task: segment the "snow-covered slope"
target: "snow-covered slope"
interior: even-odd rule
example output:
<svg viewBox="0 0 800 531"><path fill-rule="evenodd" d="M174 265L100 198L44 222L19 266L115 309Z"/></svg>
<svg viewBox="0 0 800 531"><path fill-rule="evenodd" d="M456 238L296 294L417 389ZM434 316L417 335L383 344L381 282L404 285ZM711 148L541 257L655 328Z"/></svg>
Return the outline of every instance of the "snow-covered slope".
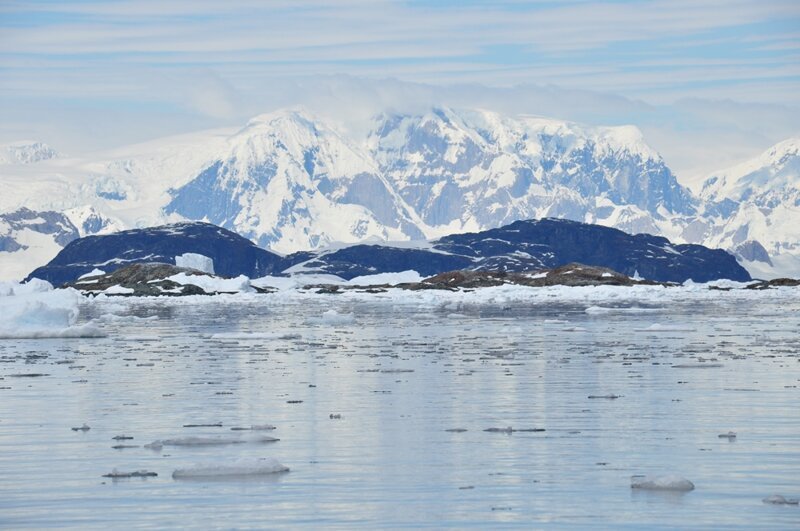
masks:
<svg viewBox="0 0 800 531"><path fill-rule="evenodd" d="M50 156L6 156L0 167L0 214L23 208L64 213L83 235L189 220L207 220L244 235L260 245L284 253L368 240L419 240L456 232L486 230L520 219L558 217L616 227L631 233L654 233L674 241L743 250L742 258L760 256L757 245L763 245L771 257L786 254L800 256L797 231L791 220L798 219L798 140L783 142L755 161L710 177L699 197L680 185L660 155L649 147L636 127L594 127L531 116L506 116L487 111L435 108L415 115L387 113L375 117L368 135L353 134L346 124L328 122L304 110L282 110L254 118L243 127L199 132L93 154L82 159Z"/></svg>
<svg viewBox="0 0 800 531"><path fill-rule="evenodd" d="M0 165L13 164L30 164L55 158L59 156L57 152L45 143L38 141L22 141L0 145Z"/></svg>
<svg viewBox="0 0 800 531"><path fill-rule="evenodd" d="M29 273L31 264L46 263L56 256L66 244L79 237L78 230L65 215L55 212L36 212L24 208L0 216L0 270L3 280L21 280Z"/></svg>
<svg viewBox="0 0 800 531"><path fill-rule="evenodd" d="M369 155L329 127L299 111L283 111L253 118L242 130L231 136L212 162L190 181L170 190L171 199L164 209L165 214L177 214L189 219L203 219L238 232L264 246L283 252L315 248L336 241L354 242L368 238L394 239L421 238L425 235L418 227L419 221L383 177Z"/></svg>
<svg viewBox="0 0 800 531"><path fill-rule="evenodd" d="M714 173L705 180L700 195L704 202L704 212L709 224L704 240L714 246L734 249L752 241L759 242L773 259L767 260L754 256L743 256L745 263L752 262L754 274L781 275L798 275L800 271L793 270L800 262L800 138L792 138L775 145L758 157L727 170ZM794 256L797 260L791 259L781 255Z"/></svg>
<svg viewBox="0 0 800 531"><path fill-rule="evenodd" d="M689 191L680 186L659 155L644 142L640 132L635 127L591 128L571 123L525 116L512 118L485 111L457 111L439 108L419 116L387 115L382 117L368 142L382 170L402 196L428 225L442 232L486 229L516 220L550 216L603 223L610 219L621 228L638 232L655 229L654 220L663 221L665 216L694 214L695 206Z"/></svg>

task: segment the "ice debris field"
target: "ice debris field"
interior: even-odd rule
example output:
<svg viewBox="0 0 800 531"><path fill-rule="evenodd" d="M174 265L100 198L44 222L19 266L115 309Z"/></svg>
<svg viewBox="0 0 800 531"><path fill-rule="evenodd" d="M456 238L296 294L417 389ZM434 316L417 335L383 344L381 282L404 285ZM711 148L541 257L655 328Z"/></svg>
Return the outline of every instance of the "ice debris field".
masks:
<svg viewBox="0 0 800 531"><path fill-rule="evenodd" d="M726 281L708 285L608 287L489 287L468 291L346 290L334 295L316 293L296 278L226 279L242 288L226 295L174 297L86 296L39 281L0 285L0 467L3 472L0 526L45 527L54 523L97 529L125 525L168 527L180 513L182 527L285 527L540 526L556 521L566 528L583 528L599 521L611 526L702 528L748 526L792 530L800 523L797 443L800 375L800 287L754 291ZM403 283L414 275L359 279L356 285ZM263 294L247 287L270 285L277 291Z"/></svg>

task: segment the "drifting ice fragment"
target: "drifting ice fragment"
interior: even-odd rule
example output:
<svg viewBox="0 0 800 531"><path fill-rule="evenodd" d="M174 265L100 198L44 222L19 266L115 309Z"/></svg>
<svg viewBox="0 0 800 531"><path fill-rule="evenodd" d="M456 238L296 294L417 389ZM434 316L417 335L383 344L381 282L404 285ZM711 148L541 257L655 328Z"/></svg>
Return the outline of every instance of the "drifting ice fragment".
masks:
<svg viewBox="0 0 800 531"><path fill-rule="evenodd" d="M693 483L687 479L677 475L653 476L635 475L631 477L631 489L671 491L680 491L684 492L694 490L695 487Z"/></svg>
<svg viewBox="0 0 800 531"><path fill-rule="evenodd" d="M229 428L233 431L262 431L275 430L276 428L275 426L267 424L261 425L252 425L248 427L235 427Z"/></svg>
<svg viewBox="0 0 800 531"><path fill-rule="evenodd" d="M617 399L622 397L622 395L608 394L606 395L590 395L589 394L588 399Z"/></svg>
<svg viewBox="0 0 800 531"><path fill-rule="evenodd" d="M248 477L267 475L288 472L289 468L283 465L274 459L266 459L264 460L238 461L233 464L227 465L197 465L192 467L177 469L172 474L173 479L204 479L225 478Z"/></svg>
<svg viewBox="0 0 800 531"><path fill-rule="evenodd" d="M105 474L101 477L113 478L116 479L123 478L146 477L157 477L157 473L144 470L137 471L131 472L119 472L115 467L111 473Z"/></svg>
<svg viewBox="0 0 800 531"><path fill-rule="evenodd" d="M515 429L510 426L503 428L496 428L498 427L488 428L483 430L484 432L497 433L504 433L509 434L517 432L542 432L547 431L543 428L531 428Z"/></svg>
<svg viewBox="0 0 800 531"><path fill-rule="evenodd" d="M696 330L690 327L671 325L664 325L657 323L655 323L645 328L638 328L633 330L640 332L692 332Z"/></svg>
<svg viewBox="0 0 800 531"><path fill-rule="evenodd" d="M253 439L246 439L227 437L187 437L170 439L158 440L146 445L145 448L159 450L164 446L209 446L252 443L265 443L278 441L279 439L267 436L264 436Z"/></svg>
<svg viewBox="0 0 800 531"><path fill-rule="evenodd" d="M328 310L318 317L312 317L306 320L307 324L324 325L341 325L352 324L356 321L353 313L339 313L334 310Z"/></svg>
<svg viewBox="0 0 800 531"><path fill-rule="evenodd" d="M781 495L776 494L767 497L762 500L764 503L778 505L800 505L800 500L796 499L788 499Z"/></svg>

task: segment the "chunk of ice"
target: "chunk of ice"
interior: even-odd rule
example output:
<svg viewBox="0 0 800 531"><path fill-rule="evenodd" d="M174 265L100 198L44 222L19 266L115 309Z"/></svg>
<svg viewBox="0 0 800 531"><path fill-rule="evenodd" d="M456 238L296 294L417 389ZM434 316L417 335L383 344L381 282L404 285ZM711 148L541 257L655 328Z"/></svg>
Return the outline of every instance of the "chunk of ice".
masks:
<svg viewBox="0 0 800 531"><path fill-rule="evenodd" d="M225 332L223 333L217 333L209 335L209 339L224 340L268 340L272 339L287 340L301 339L300 334L273 332Z"/></svg>
<svg viewBox="0 0 800 531"><path fill-rule="evenodd" d="M781 495L774 494L765 498L762 500L764 503L776 505L800 505L800 500L796 499L788 499Z"/></svg>
<svg viewBox="0 0 800 531"><path fill-rule="evenodd" d="M694 490L695 486L692 482L685 478L677 475L651 476L635 475L631 477L631 489L653 490L668 491L679 491L684 492Z"/></svg>
<svg viewBox="0 0 800 531"><path fill-rule="evenodd" d="M318 325L334 325L332 326L352 324L355 323L355 318L353 313L339 313L335 310L331 309L326 311L320 316L307 319L307 324Z"/></svg>
<svg viewBox="0 0 800 531"><path fill-rule="evenodd" d="M157 477L157 473L144 470L135 471L131 472L121 472L114 468L111 473L105 474L101 477L113 478L114 479L127 478L142 477L140 478L149 477Z"/></svg>
<svg viewBox="0 0 800 531"><path fill-rule="evenodd" d="M226 445L250 443L265 443L278 441L280 439L264 436L252 439L245 439L237 437L227 437L221 436L219 437L187 437L157 440L144 446L146 448L158 450L165 446L209 446Z"/></svg>
<svg viewBox="0 0 800 531"><path fill-rule="evenodd" d="M245 460L237 461L231 464L223 465L197 465L190 467L176 469L172 475L173 479L203 479L226 478L249 477L269 475L288 472L289 468L283 465L276 460L271 458L262 460Z"/></svg>
<svg viewBox="0 0 800 531"><path fill-rule="evenodd" d="M103 333L93 324L75 325L79 315L79 305L84 299L75 289L64 289L54 290L49 283L35 279L28 283L13 285L6 296L0 296L0 339L21 339L91 337L104 337Z"/></svg>

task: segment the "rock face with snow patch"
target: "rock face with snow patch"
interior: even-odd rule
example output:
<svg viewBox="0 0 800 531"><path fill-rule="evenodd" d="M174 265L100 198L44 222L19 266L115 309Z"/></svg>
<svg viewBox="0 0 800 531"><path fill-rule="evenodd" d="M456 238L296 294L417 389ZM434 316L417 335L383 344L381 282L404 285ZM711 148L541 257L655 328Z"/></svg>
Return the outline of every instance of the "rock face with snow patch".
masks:
<svg viewBox="0 0 800 531"><path fill-rule="evenodd" d="M75 280L84 274L98 268L109 273L123 266L135 263L150 262L175 263L175 258L186 253L200 254L213 260L215 272L220 275L231 277L243 275L253 278L281 272L282 257L258 247L250 241L232 232L208 223L196 222L188 222L145 229L135 229L107 235L83 237L69 244L48 264L33 271L28 277L45 279L58 286Z"/></svg>
<svg viewBox="0 0 800 531"><path fill-rule="evenodd" d="M420 248L393 247L385 245L355 245L332 251L302 252L282 257L257 247L248 240L222 228L199 222L124 231L110 235L85 237L71 243L47 265L32 272L28 277L46 279L56 285L74 281L95 268L110 272L129 264L147 262L174 263L187 253L199 254L212 260L216 274L228 277L243 275L253 278L269 275L300 273L319 273L332 274L348 280L360 276L413 270L425 276L456 270L523 272L555 268L573 262L612 269L630 277L637 276L658 282L682 282L689 279L702 282L724 278L735 280L750 280L749 275L729 253L696 245L674 245L664 238L642 234L632 235L607 227L557 219L519 221L490 231L445 236Z"/></svg>

